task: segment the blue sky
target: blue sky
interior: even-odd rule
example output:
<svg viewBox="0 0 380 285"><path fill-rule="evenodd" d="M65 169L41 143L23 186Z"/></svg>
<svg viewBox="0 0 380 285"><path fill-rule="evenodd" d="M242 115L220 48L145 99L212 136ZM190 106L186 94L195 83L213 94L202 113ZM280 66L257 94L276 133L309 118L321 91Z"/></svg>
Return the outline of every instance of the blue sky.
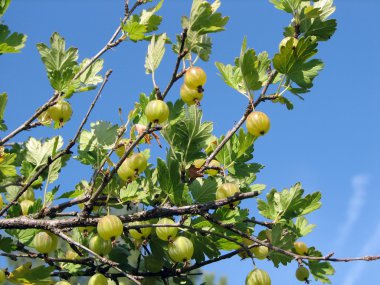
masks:
<svg viewBox="0 0 380 285"><path fill-rule="evenodd" d="M325 61L326 67L315 82L315 86L304 102L294 98L295 110L290 112L281 106L268 103L259 107L270 115L272 126L271 131L256 143L255 161L266 166L256 181L268 185L268 189L289 187L300 180L307 192L319 190L323 196L323 207L309 218L310 222L317 224L315 231L304 239L309 245L314 245L325 253L334 252L337 257L348 257L380 254L380 215L379 200L380 144L378 95L378 82L380 59L379 49L380 39L378 30L380 2L375 0L336 0L338 25L338 31L330 42L321 44L319 57ZM47 42L55 30L65 37L69 45L78 47L81 59L92 56L102 47L112 34L122 16L123 5L121 0L104 1L88 0L77 1L17 0L12 3L4 18L11 30L26 33L29 39L21 54L1 56L0 67L1 80L0 91L7 91L10 97L5 119L10 128L17 126L53 94L35 46L39 42ZM208 79L205 96L202 105L205 119L214 121L215 135L225 134L240 117L246 105L246 99L225 85L218 76L213 62L232 63L234 57L238 55L243 37L247 35L249 46L259 51L267 50L273 57L282 38L282 28L289 23L289 16L277 10L267 0L222 0L221 12L231 17L226 32L214 36L214 50L209 63L199 63L207 71ZM90 120L107 120L119 123L117 109L120 105L126 114L140 92L148 92L152 89L150 77L145 75L143 66L147 43L136 44L126 43L105 54L105 69L112 68L114 72L99 103ZM332 284L348 285L361 284L376 284L380 282L378 263L362 263L334 264L337 271ZM160 12L165 18L161 28L172 38L181 31L179 17L189 11L191 0L166 0ZM73 96L74 117L61 131L38 129L32 134L37 137L52 136L59 133L68 139L82 118L94 94L86 93ZM227 275L231 285L242 284L252 265L250 261L241 262L237 258L204 268L220 275ZM267 261L259 261L258 266L267 270L272 278L272 284L290 285L297 282L294 277L296 264L275 270ZM77 180L88 177L89 171L73 161L70 168L64 169L61 181L64 189L71 190ZM168 52L156 75L159 86L165 86L170 76L175 58L168 47ZM169 101L178 97L179 84L169 94ZM18 141L27 138L31 133L18 136Z"/></svg>

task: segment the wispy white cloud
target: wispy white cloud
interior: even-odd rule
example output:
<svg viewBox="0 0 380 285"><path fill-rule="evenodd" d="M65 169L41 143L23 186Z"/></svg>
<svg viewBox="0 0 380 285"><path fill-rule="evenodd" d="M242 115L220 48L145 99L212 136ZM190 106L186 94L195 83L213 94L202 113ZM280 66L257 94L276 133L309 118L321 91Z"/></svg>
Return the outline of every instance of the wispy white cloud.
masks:
<svg viewBox="0 0 380 285"><path fill-rule="evenodd" d="M380 249L380 221L379 221L376 228L374 233L372 236L363 247L360 252L360 256L364 256L372 254ZM343 285L348 285L361 284L358 281L359 278L367 265L367 263L365 262L357 262L359 263L355 263L352 269L348 270L344 280Z"/></svg>
<svg viewBox="0 0 380 285"><path fill-rule="evenodd" d="M353 190L347 208L345 222L340 228L337 240L336 241L336 248L342 246L348 237L352 230L354 225L359 218L361 214L364 205L367 192L368 184L369 186L370 179L368 175L361 174L359 175L355 175L352 179L351 183Z"/></svg>

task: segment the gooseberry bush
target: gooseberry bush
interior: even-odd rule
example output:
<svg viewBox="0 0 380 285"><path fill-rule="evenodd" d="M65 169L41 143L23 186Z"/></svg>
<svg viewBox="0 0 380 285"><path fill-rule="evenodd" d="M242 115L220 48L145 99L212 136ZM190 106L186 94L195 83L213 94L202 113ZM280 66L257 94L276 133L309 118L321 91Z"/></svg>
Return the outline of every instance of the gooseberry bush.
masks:
<svg viewBox="0 0 380 285"><path fill-rule="evenodd" d="M272 5L290 17L274 56L248 48L246 39L232 64L215 63L216 70L225 84L247 98L247 104L240 119L231 118L231 127L223 137L213 135L213 123L202 119L202 99L207 96L207 74L197 63L201 61L208 63L212 49L212 34L225 31L229 18L219 12L220 1L192 0L191 11L180 11L184 16L178 15L178 35L170 36L161 29L160 8L165 5L163 0L125 1L124 17L110 39L96 55L79 61L78 49L66 46L65 38L54 31L48 44L36 44L52 89L52 97L18 127L12 130L7 129L7 93L0 93L0 255L10 260L9 266L0 270L0 281L16 284L78 284L124 284L195 284L194 278L204 266L239 255L243 262L251 262L252 270L247 272L246 285L271 285L271 273L259 268L265 261L277 269L295 262L298 266L293 281L330 283L329 275L335 274L331 262L352 260L321 254L317 245L307 246L301 239L315 228L305 217L321 207L321 192L306 194L299 182L287 189L267 191L265 185L255 183L256 177L263 166L253 160L254 143L270 131L270 118L265 112L265 103L275 103L293 110L292 95L302 98L313 86L313 81L325 64L316 58L318 46L324 44L334 35L337 23L331 17L335 10L332 0L269 0ZM102 56L110 50L137 43L146 44L145 71L152 79L152 86L142 86L141 94L135 98L134 108L125 115L120 111L123 123L100 121L89 123L91 115L112 76L112 70L104 71ZM82 121L71 137L63 138L61 131L81 107L71 103L71 98L85 92L95 96ZM0 23L0 55L20 52L26 41L26 35L10 31L6 24ZM76 183L75 190L65 187L62 169L74 160L91 169L93 174ZM161 62L172 59L173 53L175 58L168 82L160 89L155 75ZM41 139L33 136L35 128L50 128L56 135ZM0 0L0 18L6 12L11 0ZM18 135L28 130L30 136L24 143L17 140ZM251 199L251 208L243 208L241 200ZM154 152L150 151L155 144L164 148ZM179 95L172 90L178 84ZM375 260L363 257L355 260Z"/></svg>

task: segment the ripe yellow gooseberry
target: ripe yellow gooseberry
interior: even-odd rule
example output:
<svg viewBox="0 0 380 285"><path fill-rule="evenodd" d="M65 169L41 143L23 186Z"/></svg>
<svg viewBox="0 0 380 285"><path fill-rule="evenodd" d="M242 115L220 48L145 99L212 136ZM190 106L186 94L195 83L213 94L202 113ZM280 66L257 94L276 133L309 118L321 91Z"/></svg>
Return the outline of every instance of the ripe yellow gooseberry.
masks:
<svg viewBox="0 0 380 285"><path fill-rule="evenodd" d="M265 113L258 111L254 111L247 117L246 124L247 129L249 133L256 137L258 137L264 135L269 131L270 127L270 122L269 118Z"/></svg>

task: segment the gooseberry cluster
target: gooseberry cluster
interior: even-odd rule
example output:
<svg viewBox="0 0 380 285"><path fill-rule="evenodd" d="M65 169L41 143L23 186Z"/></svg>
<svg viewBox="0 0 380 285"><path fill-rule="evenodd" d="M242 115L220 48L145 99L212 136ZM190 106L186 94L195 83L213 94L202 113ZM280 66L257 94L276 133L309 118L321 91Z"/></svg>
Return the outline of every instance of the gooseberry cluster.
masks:
<svg viewBox="0 0 380 285"><path fill-rule="evenodd" d="M136 179L138 174L142 172L147 168L148 164L148 163L147 159L143 153L135 153L124 161L120 167L117 172L119 176L122 180L130 182Z"/></svg>
<svg viewBox="0 0 380 285"><path fill-rule="evenodd" d="M181 87L180 91L180 95L182 99L186 104L191 105L198 104L202 100L204 91L203 87L206 82L207 78L206 74L202 68L198 67L192 66L186 72L184 79L184 83Z"/></svg>

